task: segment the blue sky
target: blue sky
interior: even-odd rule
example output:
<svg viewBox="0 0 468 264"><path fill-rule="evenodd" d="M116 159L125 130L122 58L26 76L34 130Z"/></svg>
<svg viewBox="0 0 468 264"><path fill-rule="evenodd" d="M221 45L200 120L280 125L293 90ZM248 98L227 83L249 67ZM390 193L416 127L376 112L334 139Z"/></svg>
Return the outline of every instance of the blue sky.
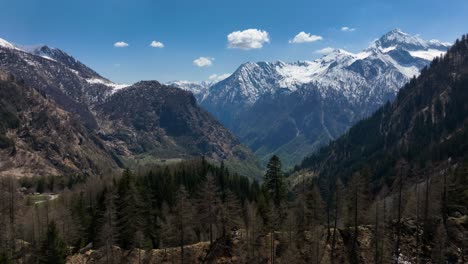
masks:
<svg viewBox="0 0 468 264"><path fill-rule="evenodd" d="M116 82L131 83L141 80L155 79L164 82L175 80L204 80L214 74L232 73L240 64L248 61L277 60L290 61L311 60L319 56L315 51L327 47L343 48L355 52L367 47L370 42L393 28L398 28L410 34L418 34L425 39L437 39L450 42L468 31L468 0L439 1L429 0L422 1L334 0L321 1L303 0L238 0L234 1L218 0L92 0L67 1L63 0L0 0L1 11L0 22L0 37L17 44L45 44L63 49L104 76ZM314 42L288 43L301 31L315 35L301 40L314 40ZM229 48L227 37L230 33L248 29L262 30L252 34L242 33L232 35L232 41L238 41ZM154 48L149 45L153 41L163 42L164 48ZM120 41L128 43L128 47L114 47L115 43ZM348 27L356 30L343 32L341 27ZM201 57L206 58L198 60L200 67L193 61ZM321 40L315 40L315 36L321 36Z"/></svg>

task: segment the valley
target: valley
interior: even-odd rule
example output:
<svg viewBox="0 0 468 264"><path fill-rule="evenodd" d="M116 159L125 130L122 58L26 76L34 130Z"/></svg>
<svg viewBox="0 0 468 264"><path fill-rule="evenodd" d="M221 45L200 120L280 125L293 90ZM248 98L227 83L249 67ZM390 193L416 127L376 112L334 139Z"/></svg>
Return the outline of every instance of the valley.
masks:
<svg viewBox="0 0 468 264"><path fill-rule="evenodd" d="M373 40L360 53L328 47L317 50L320 58L294 62L272 61L244 62L231 74L213 74L204 82L143 80L122 84L108 79L63 50L45 45L25 46L0 39L0 263L90 263L312 263L316 264L401 263L468 263L468 35L463 35L452 43L430 40L394 29ZM272 38L265 30L248 29L228 34L226 50L250 53L249 58L264 58L251 53L264 47L266 55ZM103 51L102 60L108 63L121 60L147 62L128 42L118 41L113 46L112 61ZM323 37L302 31L286 43L293 45L322 41ZM221 61L223 57L200 56L192 63L200 72ZM154 52L151 58L163 58L159 51L172 43L153 40L145 48ZM114 63L113 70L134 72L131 66ZM339 29L342 34L354 32L356 28L346 27ZM177 61L185 55L177 53L173 60ZM288 52L301 50L292 46ZM137 76L126 73L129 80ZM229 56L240 56L233 51Z"/></svg>

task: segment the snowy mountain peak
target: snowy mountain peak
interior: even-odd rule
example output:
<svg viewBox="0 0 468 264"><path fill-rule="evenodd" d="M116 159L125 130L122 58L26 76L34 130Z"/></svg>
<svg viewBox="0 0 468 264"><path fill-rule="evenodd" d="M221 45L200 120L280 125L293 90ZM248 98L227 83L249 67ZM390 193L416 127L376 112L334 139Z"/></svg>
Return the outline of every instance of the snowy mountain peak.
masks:
<svg viewBox="0 0 468 264"><path fill-rule="evenodd" d="M417 35L411 35L404 32L399 29L394 29L384 35L380 38L375 41L371 44L370 48L377 48L382 50L395 49L403 49L409 51L426 50L433 49L442 50L446 50L450 45L449 43L445 43L438 40L433 40L427 41L422 39Z"/></svg>
<svg viewBox="0 0 468 264"><path fill-rule="evenodd" d="M340 94L352 103L365 103L372 99L375 104L384 102L393 96L409 79L415 75L435 57L445 52L450 45L437 40L424 40L417 36L410 35L398 29L394 29L373 42L371 46L356 54L340 49L336 49L320 58L313 61L307 61L288 63L282 61L266 62L248 62L243 64L229 77L222 81L211 86L203 97L198 97L199 101L210 109L219 107L221 112L226 105L232 105L233 109L252 105L265 95L278 93L283 94L293 93L297 91L314 90L325 97Z"/></svg>

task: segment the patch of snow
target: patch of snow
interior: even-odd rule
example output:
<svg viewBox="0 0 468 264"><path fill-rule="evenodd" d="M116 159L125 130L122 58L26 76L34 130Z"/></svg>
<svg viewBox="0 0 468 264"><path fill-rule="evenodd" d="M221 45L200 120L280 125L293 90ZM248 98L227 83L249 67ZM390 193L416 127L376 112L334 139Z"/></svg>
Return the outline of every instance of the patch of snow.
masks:
<svg viewBox="0 0 468 264"><path fill-rule="evenodd" d="M394 67L398 69L399 73L400 72L408 78L412 78L414 76L418 76L419 74L419 69L415 66L406 67L401 65L397 62L390 56L386 55L383 56L385 56L387 61L391 63Z"/></svg>
<svg viewBox="0 0 468 264"><path fill-rule="evenodd" d="M410 55L414 57L420 58L431 61L436 57L440 56L445 53L444 51L433 49L428 49L430 50L411 51L409 51Z"/></svg>
<svg viewBox="0 0 468 264"><path fill-rule="evenodd" d="M75 74L75 75L80 76L79 72L76 70L70 68L69 70Z"/></svg>
<svg viewBox="0 0 468 264"><path fill-rule="evenodd" d="M386 53L396 49L396 46L393 46L385 48L380 48L380 50L384 53Z"/></svg>
<svg viewBox="0 0 468 264"><path fill-rule="evenodd" d="M279 65L275 68L277 72L281 77L279 81L279 86L283 88L288 88L292 91L297 90L294 88L298 85L308 83L312 81L315 75L325 70L327 68L319 63L315 62L306 62L303 64L285 64Z"/></svg>
<svg viewBox="0 0 468 264"><path fill-rule="evenodd" d="M120 84L111 82L103 79L97 78L93 78L91 79L86 79L87 82L91 84L100 84L105 85L112 88L115 91L125 88L131 85L125 84Z"/></svg>
<svg viewBox="0 0 468 264"><path fill-rule="evenodd" d="M371 54L371 52L367 51L363 51L361 52L360 52L356 54L355 55L356 60L361 60L366 58L370 56Z"/></svg>
<svg viewBox="0 0 468 264"><path fill-rule="evenodd" d="M36 67L38 64L36 62L29 60L25 58L24 59L28 65Z"/></svg>
<svg viewBox="0 0 468 264"><path fill-rule="evenodd" d="M40 55L40 57L53 61L57 62L56 61L56 60L48 56L44 55Z"/></svg>

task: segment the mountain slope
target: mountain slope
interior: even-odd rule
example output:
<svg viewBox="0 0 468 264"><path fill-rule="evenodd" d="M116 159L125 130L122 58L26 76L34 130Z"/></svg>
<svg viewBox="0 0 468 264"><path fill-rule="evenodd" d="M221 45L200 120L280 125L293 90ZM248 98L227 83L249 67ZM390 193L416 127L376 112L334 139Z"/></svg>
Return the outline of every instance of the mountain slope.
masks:
<svg viewBox="0 0 468 264"><path fill-rule="evenodd" d="M156 81L141 81L127 88L116 92L103 103L96 107L97 114L100 118L99 133L102 139L111 146L126 159L130 158L137 159L151 156L160 159L184 159L203 156L211 160L224 161L229 165L236 166L238 172L255 177L259 176L259 169L255 162L256 158L249 150L241 145L239 141L210 114L201 108L192 94L181 89L163 85Z"/></svg>
<svg viewBox="0 0 468 264"><path fill-rule="evenodd" d="M370 172L376 185L392 182L395 176L398 161L404 160L413 166L415 171L421 171L426 170L426 174L442 163L444 168L448 168L447 159L449 164L466 163L468 156L468 41L465 35L461 41L457 41L443 58L434 60L428 69L423 69L420 76L416 79L412 79L405 87L401 89L394 103L389 103L377 110L371 117L356 124L344 135L317 153L307 158L296 170L302 175L318 175L324 177L340 177L345 179L357 171L365 169Z"/></svg>
<svg viewBox="0 0 468 264"><path fill-rule="evenodd" d="M106 147L119 155L122 160L128 164L139 163L139 159L158 161L168 159L183 159L197 157L202 155L217 161L225 160L236 165L248 163L249 169L242 172L258 175L259 171L254 157L249 149L242 146L232 134L218 123L214 118L199 107L192 95L177 88L161 85L156 82L140 82L130 87L111 82L61 50L44 46L38 46L33 48L17 46L1 39L0 44L0 69L14 75L52 100L64 110L74 115L94 134L98 135Z"/></svg>
<svg viewBox="0 0 468 264"><path fill-rule="evenodd" d="M102 104L97 107L97 111L104 116L107 116L109 121L115 124L112 128L115 133L106 133L106 138L116 133L122 134L126 127L138 133L128 133L128 137L137 136L130 140L129 149L134 153L157 151L166 158L208 155L214 159L225 159L232 154L232 148L239 143L230 132L226 129L209 114L198 106L196 100L191 93L163 85L155 81L141 81L112 95ZM151 138L158 138L161 142L153 142Z"/></svg>
<svg viewBox="0 0 468 264"><path fill-rule="evenodd" d="M102 174L118 168L118 163L112 159L112 155L106 148L101 140L91 133L74 117L43 96L33 89L24 85L23 81L16 81L13 76L0 71L0 175L6 175L19 177L24 176L73 174L90 175Z"/></svg>
<svg viewBox="0 0 468 264"><path fill-rule="evenodd" d="M274 154L278 154L289 167L301 161L306 155L340 135L354 123L370 114L387 101L393 99L399 89L413 76L419 74L419 70L429 63L432 58L446 51L448 44L433 40L426 41L394 29L372 43L368 48L357 54L337 49L317 60L293 63L275 62L248 63L241 65L235 73L226 79L210 87L208 92L201 101L202 106L217 117L222 123L230 129L264 161Z"/></svg>
<svg viewBox="0 0 468 264"><path fill-rule="evenodd" d="M0 70L11 73L19 78L23 79L25 83L46 94L64 109L79 116L88 127L92 128L96 128L96 120L91 111L91 105L101 102L112 92L114 84L99 75L66 53L58 49L52 49L46 46L41 46L31 49L24 50L9 43L2 39L3 45L0 45ZM98 83L96 80L102 80Z"/></svg>

